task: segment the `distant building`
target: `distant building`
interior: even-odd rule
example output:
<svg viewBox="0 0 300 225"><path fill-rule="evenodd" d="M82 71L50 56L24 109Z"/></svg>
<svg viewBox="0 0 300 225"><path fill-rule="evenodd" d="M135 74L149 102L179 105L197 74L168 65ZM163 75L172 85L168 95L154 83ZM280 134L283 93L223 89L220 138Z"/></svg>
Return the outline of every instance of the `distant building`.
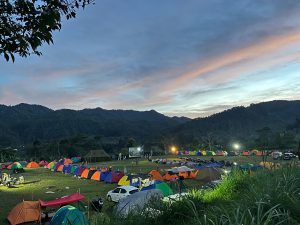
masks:
<svg viewBox="0 0 300 225"><path fill-rule="evenodd" d="M90 150L86 156L85 154L85 159L90 162L93 162L106 161L111 159L110 155L102 149L103 150Z"/></svg>

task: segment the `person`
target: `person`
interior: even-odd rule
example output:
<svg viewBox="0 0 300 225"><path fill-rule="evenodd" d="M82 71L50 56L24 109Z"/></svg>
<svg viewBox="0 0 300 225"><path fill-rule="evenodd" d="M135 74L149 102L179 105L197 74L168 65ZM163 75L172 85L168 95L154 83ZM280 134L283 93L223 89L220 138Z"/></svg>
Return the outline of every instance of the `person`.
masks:
<svg viewBox="0 0 300 225"><path fill-rule="evenodd" d="M122 160L122 153L120 151L118 158L118 160Z"/></svg>

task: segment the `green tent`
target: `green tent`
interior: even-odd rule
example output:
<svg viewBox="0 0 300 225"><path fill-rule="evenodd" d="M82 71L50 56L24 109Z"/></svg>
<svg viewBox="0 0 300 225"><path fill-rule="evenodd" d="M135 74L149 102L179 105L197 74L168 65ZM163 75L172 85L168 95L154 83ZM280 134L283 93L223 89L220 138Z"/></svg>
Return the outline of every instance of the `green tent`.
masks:
<svg viewBox="0 0 300 225"><path fill-rule="evenodd" d="M173 194L173 192L171 188L170 189L169 185L164 182L162 182L157 184L156 185L156 189L160 189L163 193L164 196L168 196Z"/></svg>
<svg viewBox="0 0 300 225"><path fill-rule="evenodd" d="M72 165L70 173L73 174L74 174L75 171L78 166L74 165Z"/></svg>
<svg viewBox="0 0 300 225"><path fill-rule="evenodd" d="M20 163L22 167L27 167L25 166L29 163L26 161L19 161L19 163Z"/></svg>
<svg viewBox="0 0 300 225"><path fill-rule="evenodd" d="M85 215L79 210L73 206L69 205L65 205L67 206L62 207L59 209L51 220L50 225L90 225L90 224Z"/></svg>
<svg viewBox="0 0 300 225"><path fill-rule="evenodd" d="M12 170L17 169L22 169L23 168L21 164L18 162L17 162L13 163L13 165L11 167Z"/></svg>

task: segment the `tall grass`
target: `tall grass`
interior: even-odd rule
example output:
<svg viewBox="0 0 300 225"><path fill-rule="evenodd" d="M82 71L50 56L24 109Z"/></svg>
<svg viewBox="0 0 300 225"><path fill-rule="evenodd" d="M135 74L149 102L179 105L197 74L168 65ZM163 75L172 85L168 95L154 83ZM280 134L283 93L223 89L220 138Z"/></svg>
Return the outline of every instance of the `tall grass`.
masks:
<svg viewBox="0 0 300 225"><path fill-rule="evenodd" d="M147 213L139 213L128 217L122 220L119 220L113 217L108 223L100 223L103 224L112 224L119 225L128 224L135 225L139 224L148 225L169 225L259 225L293 225L300 224L300 167L289 167L276 170L265 170L259 171L251 176L245 173L237 172L230 176L226 177L222 183L213 190L204 191L202 190L192 190L189 196L180 201L170 204L163 204L159 206L160 213L156 216L147 216Z"/></svg>

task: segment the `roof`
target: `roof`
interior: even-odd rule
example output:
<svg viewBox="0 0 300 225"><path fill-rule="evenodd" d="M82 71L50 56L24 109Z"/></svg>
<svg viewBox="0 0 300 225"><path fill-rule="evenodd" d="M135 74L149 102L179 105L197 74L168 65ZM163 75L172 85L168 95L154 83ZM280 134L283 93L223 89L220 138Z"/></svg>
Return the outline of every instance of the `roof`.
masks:
<svg viewBox="0 0 300 225"><path fill-rule="evenodd" d="M103 150L90 150L86 156L84 157L98 157L105 158L103 157L108 158L106 157L110 158L109 154L107 153L102 149Z"/></svg>

